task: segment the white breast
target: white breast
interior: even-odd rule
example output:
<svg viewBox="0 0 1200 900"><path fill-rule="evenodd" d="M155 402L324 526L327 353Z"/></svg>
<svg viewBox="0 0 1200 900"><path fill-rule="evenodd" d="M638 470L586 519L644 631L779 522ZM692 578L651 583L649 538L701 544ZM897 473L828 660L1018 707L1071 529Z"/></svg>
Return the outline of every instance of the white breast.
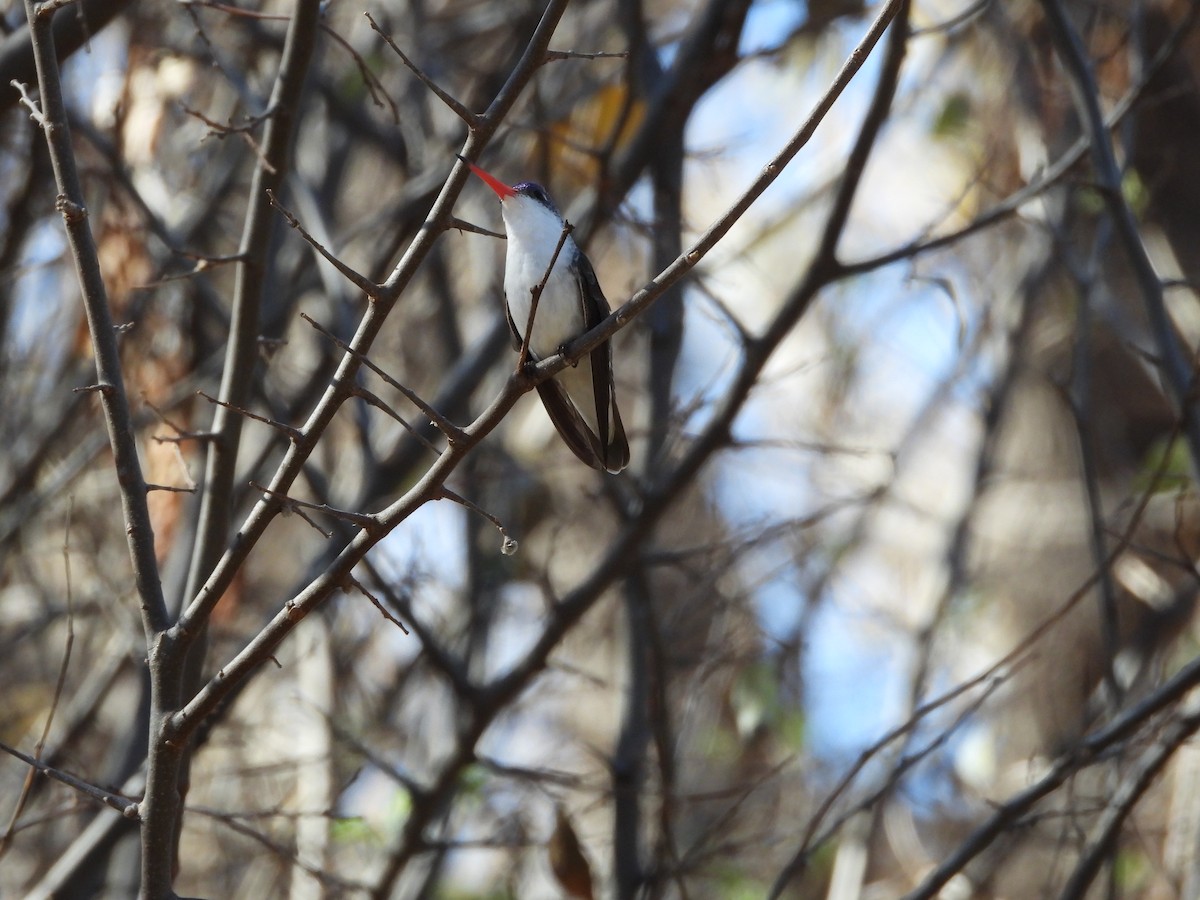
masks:
<svg viewBox="0 0 1200 900"><path fill-rule="evenodd" d="M506 265L504 287L509 310L519 332L524 333L529 316L532 289L542 281L561 236L563 224L553 212L531 198L518 195L504 199L502 209L507 235ZM540 298L530 345L534 355L540 358L553 354L565 343L584 332L584 324L577 286L569 264L577 250L572 239L568 237L556 260L552 271Z"/></svg>

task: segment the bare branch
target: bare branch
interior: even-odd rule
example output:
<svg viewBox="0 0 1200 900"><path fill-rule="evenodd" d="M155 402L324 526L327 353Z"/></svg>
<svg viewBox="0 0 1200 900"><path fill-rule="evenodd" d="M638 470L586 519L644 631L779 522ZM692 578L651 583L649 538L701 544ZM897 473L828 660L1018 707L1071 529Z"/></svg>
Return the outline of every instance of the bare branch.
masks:
<svg viewBox="0 0 1200 900"><path fill-rule="evenodd" d="M222 408L228 409L240 415L267 425L287 436L290 441L297 442L303 438L303 432L295 427L255 413L249 410L221 400L201 391L197 391L197 395Z"/></svg>
<svg viewBox="0 0 1200 900"><path fill-rule="evenodd" d="M1099 92L1081 40L1059 0L1041 0L1058 54L1070 79L1076 106L1087 133L1094 169L1099 182L1100 194L1112 219L1119 240L1131 265L1154 335L1163 371L1181 415L1190 451L1194 474L1200 474L1200 403L1193 390L1195 375L1166 306L1163 287L1139 232L1136 218L1122 190L1122 178L1100 106Z"/></svg>
<svg viewBox="0 0 1200 900"><path fill-rule="evenodd" d="M326 23L321 23L322 30L331 37L351 56L370 95L373 103L378 107L382 108L384 104L381 98L385 99L390 110L393 122L398 124L400 120L399 110L395 102L387 92L379 78L374 74L359 52L344 38L335 30Z"/></svg>
<svg viewBox="0 0 1200 900"><path fill-rule="evenodd" d="M1104 863L1110 860L1122 825L1184 742L1190 739L1200 727L1200 711L1194 707L1172 721L1167 727L1163 735L1124 773L1122 782L1106 801L1099 821L1089 836L1091 846L1078 863L1070 879L1060 895L1060 900L1082 900Z"/></svg>
<svg viewBox="0 0 1200 900"><path fill-rule="evenodd" d="M448 108L473 130L480 124L478 117L457 100L445 91L412 62L387 33L382 30L369 12L364 12L372 29L380 35L397 55L405 66Z"/></svg>
<svg viewBox="0 0 1200 900"><path fill-rule="evenodd" d="M593 329L569 343L561 354L556 354L538 362L532 375L537 380L550 377L567 366L570 359L578 359L610 338L619 330L642 313L669 288L689 273L713 248L777 178L792 159L808 142L835 102L858 72L901 7L903 0L889 0L882 7L866 33L849 55L841 68L812 111L782 149L764 165L760 174L729 209L710 226L693 245ZM832 279L842 275L840 263L827 257L822 261L826 269L820 273L821 279Z"/></svg>
<svg viewBox="0 0 1200 900"><path fill-rule="evenodd" d="M410 389L406 387L348 344L329 331L305 313L301 313L302 318L346 353L367 367L416 406L452 444L463 440L463 431L447 419Z"/></svg>
<svg viewBox="0 0 1200 900"><path fill-rule="evenodd" d="M71 774L46 764L0 741L0 750L20 760L40 774L45 775L102 804L120 813L129 820L141 821L138 803L120 795L107 791Z"/></svg>
<svg viewBox="0 0 1200 900"><path fill-rule="evenodd" d="M70 559L70 532L74 501L73 496L68 505L62 550L66 589L65 593L67 614L67 633L52 700L40 735L34 749L33 759L41 759L60 702L75 639L73 594ZM36 767L31 767L25 779L6 828L0 838L0 857L6 848L32 788Z"/></svg>
<svg viewBox="0 0 1200 900"><path fill-rule="evenodd" d="M564 220L563 226L556 245L540 281L530 289L531 297L530 311L526 323L516 366L517 372L522 372L528 363L530 351L529 346L540 298L544 291L556 263L573 229L572 225Z"/></svg>
<svg viewBox="0 0 1200 900"><path fill-rule="evenodd" d="M278 201L272 189L268 189L266 193L271 205L283 215L289 226L298 231L305 240L346 278L373 300L378 299L379 288L376 284L360 274L344 263L330 252L303 227L297 218Z"/></svg>
<svg viewBox="0 0 1200 900"><path fill-rule="evenodd" d="M30 96L26 85L13 79L10 84L20 92L20 103L26 107L30 113L30 118L42 128L46 128L46 120L38 106L36 101Z"/></svg>
<svg viewBox="0 0 1200 900"><path fill-rule="evenodd" d="M440 449L402 416L374 393L356 384L353 393L371 405L383 412L397 422L416 440L424 447L435 455L440 454Z"/></svg>
<svg viewBox="0 0 1200 900"><path fill-rule="evenodd" d="M219 822L225 827L238 834L251 839L278 857L301 869L313 877L323 886L342 892L360 893L368 888L367 884L340 877L303 859L294 849L274 840L267 835L241 821L242 816L232 815L201 807L189 806L186 810Z"/></svg>
<svg viewBox="0 0 1200 900"><path fill-rule="evenodd" d="M57 204L63 216L68 242L75 261L95 359L99 393L105 412L137 589L147 640L167 627L168 615L158 572L153 529L146 501L145 483L138 455L132 415L126 394L117 338L93 236L86 216L84 196L73 152L57 62L51 16L40 15L34 0L26 0L25 6L33 44L41 95L42 124L55 172L59 196Z"/></svg>
<svg viewBox="0 0 1200 900"><path fill-rule="evenodd" d="M250 482L253 488L267 494L281 499L285 506L298 510L307 509L323 513L348 522L357 526L368 532L379 534L380 522L375 516L335 508L326 503L317 504L291 497L283 496L276 492L255 482Z"/></svg>
<svg viewBox="0 0 1200 900"><path fill-rule="evenodd" d="M411 626L411 630L421 642L423 651L432 667L452 685L460 697L470 700L478 699L478 689L470 679L461 662L440 643L436 635L413 612L407 596L397 592L392 583L380 572L369 558L364 558L361 562L362 567L370 576L376 588L387 600L391 607L406 618Z"/></svg>
<svg viewBox="0 0 1200 900"><path fill-rule="evenodd" d="M500 520L495 516L458 494L443 487L440 493L441 498L448 499L481 516L489 521L497 530L503 538L501 553L508 556L514 555L519 547L517 541L510 536Z"/></svg>
<svg viewBox="0 0 1200 900"><path fill-rule="evenodd" d="M544 63L573 59L584 59L588 60L605 59L628 59L630 55L628 51L604 52L592 52L549 50L545 54Z"/></svg>
<svg viewBox="0 0 1200 900"><path fill-rule="evenodd" d="M360 581L351 576L347 580L348 584L361 593L372 603L385 619L398 627L406 636L411 633L407 627L387 609L377 597L364 587Z"/></svg>
<svg viewBox="0 0 1200 900"><path fill-rule="evenodd" d="M332 385L310 417L305 430L308 438L291 449L281 463L271 483L273 489L284 492L299 474L320 435L348 396L361 361L369 351L387 315L413 277L452 215L453 205L467 173L464 166L459 177L445 184L413 241L384 284L382 298L368 309L357 331L353 346L355 354L344 360ZM180 626L185 635L192 633L199 621L206 617L230 583L257 540L281 508L277 503L259 504L237 532L237 537L202 586L187 593L194 598L181 617ZM479 152L491 138L503 117L532 77L566 6L566 0L550 0L521 58L478 126L469 138L464 152Z"/></svg>
<svg viewBox="0 0 1200 900"><path fill-rule="evenodd" d="M743 196L694 245L610 317L559 353L539 363L524 374L511 376L504 390L439 458L416 486L377 516L384 531L390 530L435 496L446 479L470 449L494 429L520 395L613 335L698 263L744 213L807 141L842 91L857 72L901 6L903 0L891 0L883 8L815 108L783 150L771 161ZM653 522L729 432L730 422L769 356L769 349L780 342L819 288L838 273L829 263L788 301L768 339L758 342L729 394L702 437L696 440L667 480L648 493L636 535ZM632 550L623 537L595 571L566 602L524 662L491 689L497 699L508 695L540 668L561 634L579 618L618 571L622 571ZM247 676L294 627L296 615L280 613L223 668L224 677L209 682L172 720L172 731L182 737L190 733L237 681ZM307 610L322 602L375 543L365 530L359 533L340 555L336 564L307 586L292 602L295 609ZM210 607L260 531L280 507L260 507L240 531L240 538L193 604L197 613ZM507 108L536 65L561 8L558 1L549 6L522 61L490 111ZM411 267L429 248L418 239L384 286L386 298L407 284L412 275ZM294 477L295 468L310 449L306 440L285 458L272 489L277 492ZM389 304L377 303L369 311L356 339L369 345ZM309 424L324 423L349 390L327 393L333 400L314 412ZM429 214L440 225L449 219L449 187ZM354 370L343 367L338 378L350 376ZM419 829L422 824L418 816L409 827ZM468 141L468 151L478 149Z"/></svg>
<svg viewBox="0 0 1200 900"><path fill-rule="evenodd" d="M919 887L905 896L905 900L929 900L972 859L984 850L1017 819L1079 770L1095 763L1103 752L1129 738L1166 707L1177 702L1200 683L1200 659L1193 659L1160 688L1121 714L1109 724L1085 737L1059 757L1045 775L997 807L994 813L976 829L926 877ZM1200 715L1192 712L1177 723L1180 742L1200 726ZM1125 783L1134 787L1141 782L1139 776ZM1171 746L1174 739L1159 744L1160 749ZM1153 760L1157 754L1152 753L1148 759ZM1148 767L1145 772L1154 774Z"/></svg>
<svg viewBox="0 0 1200 900"><path fill-rule="evenodd" d="M488 229L465 221L457 217L451 216L446 227L461 232L467 232L500 239L505 239L505 234Z"/></svg>

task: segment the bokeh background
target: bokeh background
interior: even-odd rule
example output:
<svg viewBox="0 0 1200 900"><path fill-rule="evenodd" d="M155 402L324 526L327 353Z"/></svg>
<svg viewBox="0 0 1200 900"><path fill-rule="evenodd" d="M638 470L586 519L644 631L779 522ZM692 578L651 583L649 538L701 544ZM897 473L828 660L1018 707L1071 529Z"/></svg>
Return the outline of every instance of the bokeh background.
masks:
<svg viewBox="0 0 1200 900"><path fill-rule="evenodd" d="M428 503L379 543L355 572L363 589L333 595L207 721L195 739L176 890L202 897L828 898L955 897L1199 897L1194 611L1200 522L1185 416L1195 399L1171 381L1115 209L1131 210L1189 368L1200 336L1200 102L1195 0L1129 2L920 0L901 12L904 54L890 107L879 88L901 43L885 37L798 155L687 278L613 339L615 379L635 462L616 478L585 469L561 443L534 395L524 397L446 485L493 516L519 546L508 556L494 522L448 500ZM149 495L164 588L174 610L186 603L212 403L221 376L242 223L292 4L76 2L57 14L83 24L82 47L61 47L73 140L114 318L147 481L180 489ZM136 796L148 745L146 650L101 408L83 314L44 141L9 80L31 84L24 8L7 4L0 53L0 740L96 785ZM569 5L540 67L478 161L505 181L540 180L573 222L615 309L719 219L800 126L880 9L851 0L583 0ZM298 108L292 165L278 199L329 252L379 282L418 233L462 146L467 128L390 50L364 13L435 83L479 113L507 80L543 10L525 0L419 0L365 6L329 1ZM442 233L389 316L369 358L456 422L469 423L500 390L514 363L502 317L503 242L462 227ZM0 764L0 895L131 898L139 881L137 826L6 756ZM272 231L250 412L299 426L331 380L342 352L300 315L349 340L369 301L278 216ZM435 456L392 416L360 395L346 402L308 461L293 496L348 511L377 512L418 481ZM336 555L354 529L312 510L275 519L214 611L206 672L216 671ZM1064 12L1087 57L1121 179L1116 192L1094 165L1050 8ZM241 522L289 444L277 427L245 422L232 503ZM596 595L512 696L472 693L520 665L571 593L587 583ZM469 181L454 206L463 223L501 230L495 196ZM357 382L430 436L412 404L364 369ZM845 185L857 187L844 222L836 215Z"/></svg>

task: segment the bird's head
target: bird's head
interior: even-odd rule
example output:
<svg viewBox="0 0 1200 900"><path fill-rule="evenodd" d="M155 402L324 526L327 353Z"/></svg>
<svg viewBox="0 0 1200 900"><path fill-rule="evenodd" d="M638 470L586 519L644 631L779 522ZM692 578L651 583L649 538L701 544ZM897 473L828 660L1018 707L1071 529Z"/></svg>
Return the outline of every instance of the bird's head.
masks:
<svg viewBox="0 0 1200 900"><path fill-rule="evenodd" d="M511 186L499 180L485 170L460 156L470 169L493 190L501 201L506 228L511 235L552 233L555 243L563 226L562 215L543 187L535 182L523 182Z"/></svg>

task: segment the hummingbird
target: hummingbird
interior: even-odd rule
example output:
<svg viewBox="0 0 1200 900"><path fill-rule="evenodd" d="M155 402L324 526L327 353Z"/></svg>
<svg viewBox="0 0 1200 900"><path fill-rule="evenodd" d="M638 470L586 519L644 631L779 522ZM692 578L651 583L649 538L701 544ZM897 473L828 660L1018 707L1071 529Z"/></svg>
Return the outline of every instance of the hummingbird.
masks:
<svg viewBox="0 0 1200 900"><path fill-rule="evenodd" d="M509 186L461 156L471 170L495 192L500 200L507 241L504 286L507 319L515 348L520 351L528 326L534 289L546 279L534 315L528 350L534 359L543 359L558 352L564 345L600 323L611 312L591 263L568 234L564 240L565 219L541 185L529 181ZM616 474L629 464L629 447L616 402L610 344L607 340L570 367L536 386L550 419L569 448L588 466ZM562 246L550 267L561 240Z"/></svg>

